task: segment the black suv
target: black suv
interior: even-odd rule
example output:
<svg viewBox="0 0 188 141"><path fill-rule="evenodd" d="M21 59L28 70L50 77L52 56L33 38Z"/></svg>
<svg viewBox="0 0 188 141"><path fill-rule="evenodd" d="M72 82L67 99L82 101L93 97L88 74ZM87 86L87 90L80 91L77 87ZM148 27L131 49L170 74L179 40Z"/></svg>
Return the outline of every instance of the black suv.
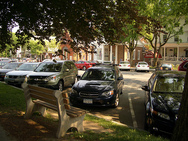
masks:
<svg viewBox="0 0 188 141"><path fill-rule="evenodd" d="M117 66L109 65L102 65L98 66L92 67L85 71L85 72L82 76L78 82L73 85L71 94L70 95L70 100L73 105L83 105L102 106L110 106L117 107L119 104L119 96L122 92L123 84L124 86L123 76L118 67Z"/></svg>
<svg viewBox="0 0 188 141"><path fill-rule="evenodd" d="M40 63L40 64L34 71L34 72L28 74L25 81L29 84L37 85L39 86L51 88L59 90L63 91L62 90L67 86L72 85L74 84L78 74L78 70L73 61L65 60L58 61L52 60L54 61L47 61Z"/></svg>

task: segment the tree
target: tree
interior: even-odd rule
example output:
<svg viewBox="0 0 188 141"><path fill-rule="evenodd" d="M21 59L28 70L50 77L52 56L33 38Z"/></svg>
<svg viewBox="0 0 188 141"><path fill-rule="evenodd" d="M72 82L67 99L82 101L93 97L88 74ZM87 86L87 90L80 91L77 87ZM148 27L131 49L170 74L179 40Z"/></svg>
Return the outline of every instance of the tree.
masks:
<svg viewBox="0 0 188 141"><path fill-rule="evenodd" d="M31 54L36 56L37 59L39 55L40 56L44 51L45 50L44 47L39 40L32 40L32 38L29 42L28 46L29 46L31 53ZM42 60L42 58L39 59Z"/></svg>
<svg viewBox="0 0 188 141"><path fill-rule="evenodd" d="M108 0L97 0L93 1L83 0L54 0L56 1L42 0L35 1L27 0L15 0L13 1L1 1L0 4L1 13L0 16L0 44L2 45L0 49L2 50L5 48L4 44L10 44L10 32L13 27L19 26L19 30L18 30L16 35L21 34L23 37L23 33L35 39L40 39L42 43L44 38L49 39L52 35L56 36L57 41L59 41L65 32L69 31L73 43L76 44L80 43L86 46L94 41L100 43L104 42L104 38L107 43L113 42L115 31L118 31L122 25L124 21L128 22L138 17L134 6L135 2L134 0L122 1L118 0L114 1ZM130 18L121 21L121 17L126 15Z"/></svg>
<svg viewBox="0 0 188 141"><path fill-rule="evenodd" d="M173 0L162 0L164 1L158 0L153 1L147 0L149 1L145 1L145 3L142 0L142 4L145 4L144 6L142 5L142 7L146 7L141 9L140 10L140 14L147 16L147 21L148 19L147 25L143 26L143 29L139 34L149 41L154 51L154 66L157 66L158 58L158 56L161 50L161 47L165 45L170 38L175 37L179 35L183 34L183 27L188 23L186 22L180 24L180 20L184 19L186 20L187 18L184 13L180 12L180 9L177 9L177 5L175 5ZM162 40L162 36L163 38L165 40ZM178 41L181 42L181 40Z"/></svg>

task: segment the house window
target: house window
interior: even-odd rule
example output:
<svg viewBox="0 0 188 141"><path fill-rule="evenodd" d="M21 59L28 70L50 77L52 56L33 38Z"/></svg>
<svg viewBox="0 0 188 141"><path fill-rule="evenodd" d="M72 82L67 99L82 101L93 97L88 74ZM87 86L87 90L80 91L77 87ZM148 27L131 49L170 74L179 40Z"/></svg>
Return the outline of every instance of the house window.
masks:
<svg viewBox="0 0 188 141"><path fill-rule="evenodd" d="M138 52L137 56L137 60L140 60L140 50L138 50L137 54Z"/></svg>
<svg viewBox="0 0 188 141"><path fill-rule="evenodd" d="M166 42L167 38L167 35L163 35L163 42Z"/></svg>
<svg viewBox="0 0 188 141"><path fill-rule="evenodd" d="M177 42L179 41L179 39L177 35L175 38L174 36L174 41Z"/></svg>

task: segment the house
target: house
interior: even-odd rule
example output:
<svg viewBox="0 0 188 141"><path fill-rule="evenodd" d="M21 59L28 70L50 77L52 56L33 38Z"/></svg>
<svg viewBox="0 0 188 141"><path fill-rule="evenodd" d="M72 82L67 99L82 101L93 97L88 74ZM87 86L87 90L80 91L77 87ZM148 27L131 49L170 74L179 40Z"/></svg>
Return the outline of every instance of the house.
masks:
<svg viewBox="0 0 188 141"><path fill-rule="evenodd" d="M162 58L159 60L162 62L170 63L175 64L180 64L182 61L187 60L188 60L188 25L185 25L183 28L184 32L181 36L180 34L178 39L178 37L170 38L166 44L162 47L161 52ZM185 19L181 19L180 21L180 25L181 24L185 23ZM166 36L167 35L163 35L162 38L163 42L165 40ZM176 42L180 39L183 41L180 43Z"/></svg>

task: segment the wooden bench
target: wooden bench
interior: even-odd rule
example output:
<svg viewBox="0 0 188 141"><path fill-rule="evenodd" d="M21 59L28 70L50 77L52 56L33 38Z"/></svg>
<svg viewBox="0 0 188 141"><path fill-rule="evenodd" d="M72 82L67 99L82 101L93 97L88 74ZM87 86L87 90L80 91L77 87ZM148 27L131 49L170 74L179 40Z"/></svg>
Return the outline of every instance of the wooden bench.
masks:
<svg viewBox="0 0 188 141"><path fill-rule="evenodd" d="M58 90L54 90L36 86L26 84L25 82L23 85L25 98L26 102L26 111L24 117L25 118L29 118L32 116L33 112L38 111L44 116L48 113L46 113L46 108L49 108L58 112L59 121L57 133L56 134L57 138L63 137L66 133L69 128L73 127L75 128L80 132L84 130L83 126L83 122L85 115L88 111L78 108L71 106L69 102L68 92L66 90L62 92Z"/></svg>

